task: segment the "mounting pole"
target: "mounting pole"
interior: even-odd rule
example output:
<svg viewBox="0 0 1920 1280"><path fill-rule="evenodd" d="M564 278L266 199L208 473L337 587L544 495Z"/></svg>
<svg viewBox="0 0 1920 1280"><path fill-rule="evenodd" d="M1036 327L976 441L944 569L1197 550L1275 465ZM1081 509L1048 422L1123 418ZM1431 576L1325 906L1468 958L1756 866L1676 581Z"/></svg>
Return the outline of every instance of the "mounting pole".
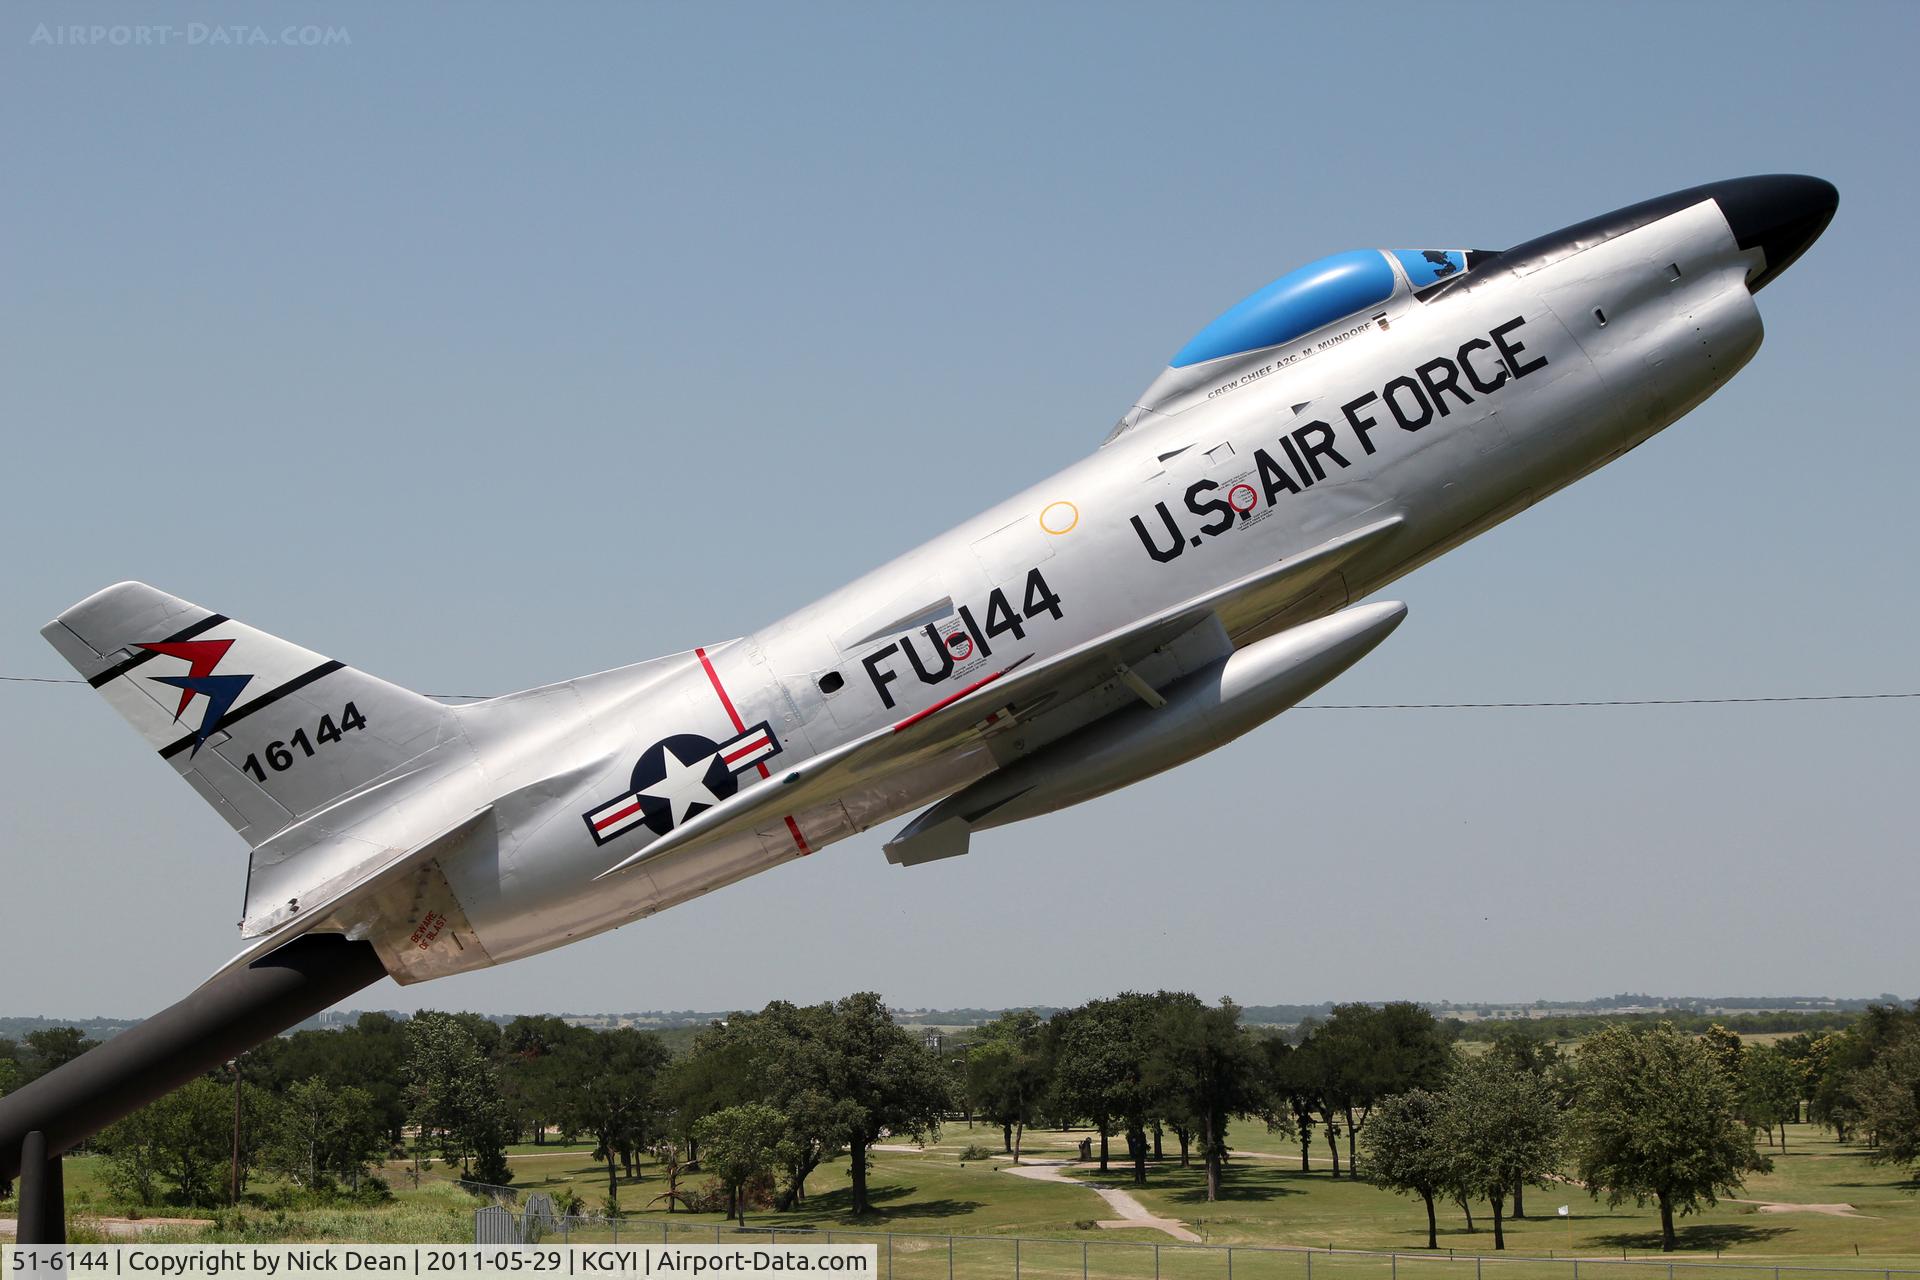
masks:
<svg viewBox="0 0 1920 1280"><path fill-rule="evenodd" d="M12 1176L27 1153L27 1136L37 1133L48 1156L69 1151L105 1126L386 976L385 970L370 944L331 934L310 934L292 941L266 957L205 984L178 1003L0 1099L0 1179Z"/></svg>
<svg viewBox="0 0 1920 1280"><path fill-rule="evenodd" d="M22 1244L65 1244L66 1230L62 1163L59 1154L50 1154L46 1134L36 1129L26 1134L20 1148L21 1168L17 1241Z"/></svg>

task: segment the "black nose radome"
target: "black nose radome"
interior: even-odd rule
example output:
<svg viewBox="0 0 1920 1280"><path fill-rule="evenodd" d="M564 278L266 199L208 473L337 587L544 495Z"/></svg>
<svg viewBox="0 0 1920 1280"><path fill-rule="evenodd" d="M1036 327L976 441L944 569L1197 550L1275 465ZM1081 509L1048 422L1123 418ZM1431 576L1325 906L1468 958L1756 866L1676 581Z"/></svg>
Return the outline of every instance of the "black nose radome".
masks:
<svg viewBox="0 0 1920 1280"><path fill-rule="evenodd" d="M1836 211L1838 200L1837 188L1822 179L1800 175L1769 175L1721 181L1707 188L1720 207L1741 249L1759 248L1764 254L1764 266L1748 278L1749 290L1757 292L1794 262L1824 231Z"/></svg>
<svg viewBox="0 0 1920 1280"><path fill-rule="evenodd" d="M1768 175L1724 180L1682 190L1591 218L1505 250L1495 259L1515 271L1541 267L1711 199L1716 201L1742 249L1761 249L1765 261L1748 279L1749 290L1757 291L1786 268L1822 233L1837 207L1837 190L1824 180L1801 175ZM1421 295L1431 301L1450 288L1471 290L1495 274L1478 269L1442 282Z"/></svg>

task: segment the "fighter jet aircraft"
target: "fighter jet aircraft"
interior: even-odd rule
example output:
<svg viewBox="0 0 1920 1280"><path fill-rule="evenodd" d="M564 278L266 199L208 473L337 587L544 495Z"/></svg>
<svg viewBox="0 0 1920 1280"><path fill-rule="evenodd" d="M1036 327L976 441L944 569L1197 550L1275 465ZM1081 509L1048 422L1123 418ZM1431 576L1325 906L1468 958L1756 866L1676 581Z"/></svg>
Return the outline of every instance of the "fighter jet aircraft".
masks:
<svg viewBox="0 0 1920 1280"><path fill-rule="evenodd" d="M469 705L447 706L138 582L107 587L46 626L46 638L252 846L236 969L316 932L366 941L402 984L500 963L604 932L919 810L884 846L903 867L966 853L975 833L1091 799L1213 750L1293 706L1358 661L1401 623L1404 604L1361 602L1385 585L1633 448L1699 405L1752 358L1763 336L1755 298L1824 230L1838 203L1834 187L1812 177L1768 176L1713 183L1631 206L1499 252L1459 249L1340 252L1280 277L1229 309L1185 343L1090 456L754 635Z"/></svg>

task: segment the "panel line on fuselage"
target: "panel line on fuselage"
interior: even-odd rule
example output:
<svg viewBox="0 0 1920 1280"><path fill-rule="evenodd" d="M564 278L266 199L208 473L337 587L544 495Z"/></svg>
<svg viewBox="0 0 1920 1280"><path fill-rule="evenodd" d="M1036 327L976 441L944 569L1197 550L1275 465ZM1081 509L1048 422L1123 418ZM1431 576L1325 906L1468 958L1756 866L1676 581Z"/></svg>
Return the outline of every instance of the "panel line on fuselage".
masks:
<svg viewBox="0 0 1920 1280"><path fill-rule="evenodd" d="M737 733L745 733L746 725L733 703L704 647L696 647L695 654L711 685ZM795 817L789 814L784 816L784 822L800 855L805 856L811 854L812 850L799 828ZM770 777L770 771L763 761L755 761L754 766L763 780Z"/></svg>

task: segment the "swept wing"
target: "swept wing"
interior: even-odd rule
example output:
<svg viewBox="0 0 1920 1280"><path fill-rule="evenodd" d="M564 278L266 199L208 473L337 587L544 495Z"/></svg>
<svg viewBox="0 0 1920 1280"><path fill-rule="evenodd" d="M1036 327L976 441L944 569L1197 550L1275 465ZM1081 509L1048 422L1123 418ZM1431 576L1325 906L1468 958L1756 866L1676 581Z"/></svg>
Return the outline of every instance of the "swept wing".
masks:
<svg viewBox="0 0 1920 1280"><path fill-rule="evenodd" d="M1322 584L1351 557L1391 536L1402 522L1396 515L1338 537L1233 582L1039 662L1026 656L910 717L810 759L699 814L595 878L603 879L711 839L754 829L926 761L983 732L983 722L1001 709L1069 698L1111 678L1216 616L1230 636L1253 630Z"/></svg>

